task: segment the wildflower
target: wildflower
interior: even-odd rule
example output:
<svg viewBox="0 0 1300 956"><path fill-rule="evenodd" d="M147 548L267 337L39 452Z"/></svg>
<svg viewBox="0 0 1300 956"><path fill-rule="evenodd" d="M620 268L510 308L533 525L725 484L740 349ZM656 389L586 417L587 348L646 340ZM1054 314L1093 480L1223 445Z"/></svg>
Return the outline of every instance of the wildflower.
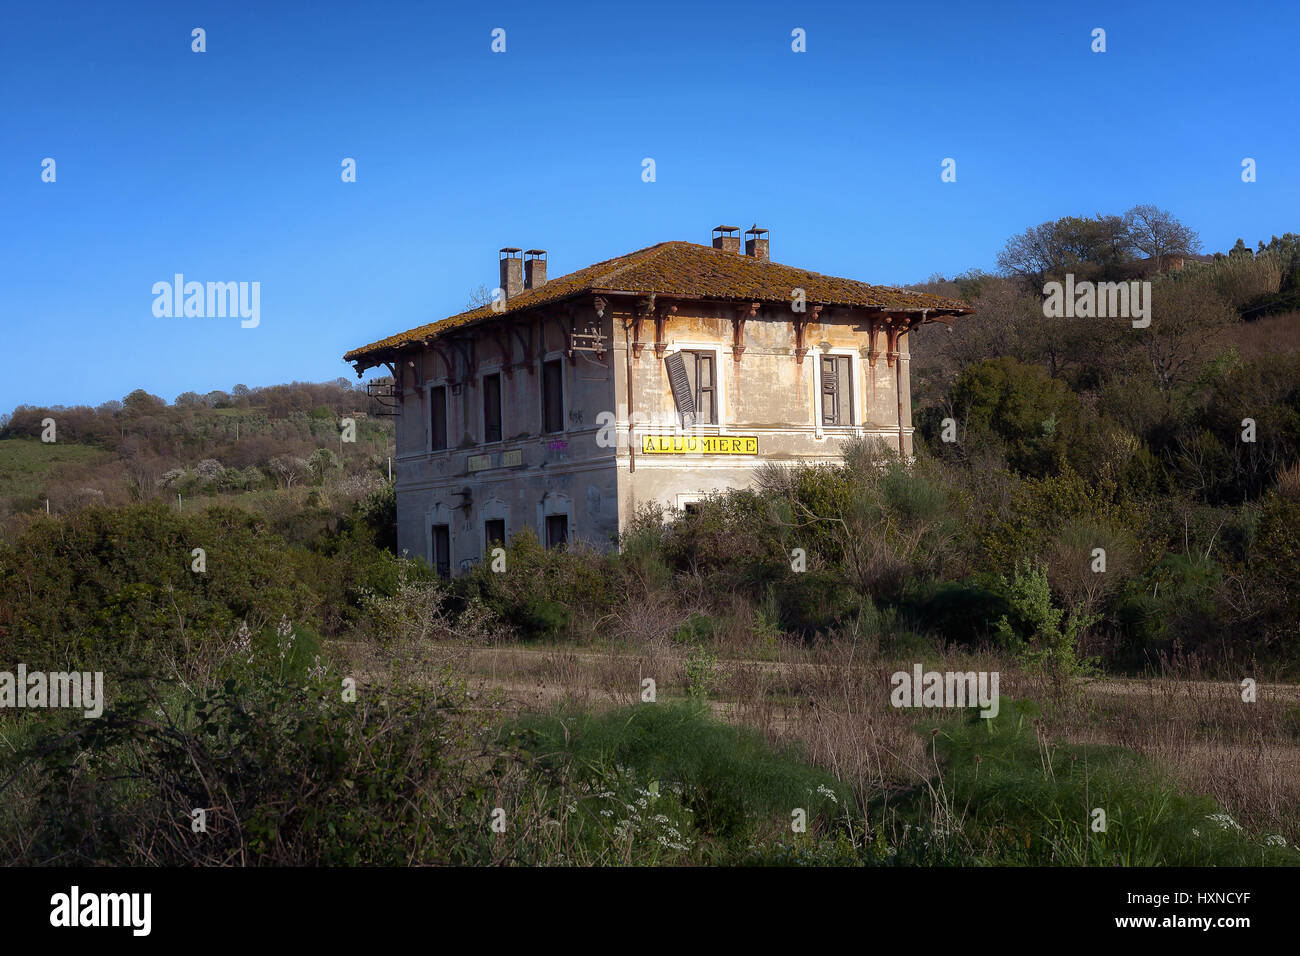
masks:
<svg viewBox="0 0 1300 956"><path fill-rule="evenodd" d="M1280 846L1284 847L1288 844L1284 836L1275 834L1266 836L1264 843L1268 846Z"/></svg>

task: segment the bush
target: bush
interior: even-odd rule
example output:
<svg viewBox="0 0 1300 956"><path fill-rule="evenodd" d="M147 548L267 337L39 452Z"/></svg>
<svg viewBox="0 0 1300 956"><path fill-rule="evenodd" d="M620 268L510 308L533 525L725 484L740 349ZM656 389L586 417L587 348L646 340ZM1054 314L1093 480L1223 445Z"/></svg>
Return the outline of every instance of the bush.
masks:
<svg viewBox="0 0 1300 956"><path fill-rule="evenodd" d="M1095 664L1081 659L1078 654L1078 639L1081 632L1100 618L1085 614L1079 606L1072 608L1069 614L1054 605L1045 569L1026 560L1017 564L1011 580L1001 579L1001 592L1012 610L998 619L996 627L998 639L1034 668L1050 673L1060 683L1066 678L1089 672Z"/></svg>

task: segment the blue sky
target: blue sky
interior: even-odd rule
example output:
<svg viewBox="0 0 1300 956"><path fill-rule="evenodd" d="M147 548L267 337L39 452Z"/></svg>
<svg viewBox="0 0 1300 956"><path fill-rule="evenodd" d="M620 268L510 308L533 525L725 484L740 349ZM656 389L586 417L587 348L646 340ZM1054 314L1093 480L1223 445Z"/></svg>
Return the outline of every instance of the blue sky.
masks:
<svg viewBox="0 0 1300 956"><path fill-rule="evenodd" d="M345 350L462 310L473 288L495 285L498 247L547 248L552 276L667 239L706 242L715 223L769 227L775 261L891 285L985 267L1012 233L1065 214L1119 213L1139 202L1156 202L1199 231L1209 252L1300 228L1300 144L1295 57L1300 5L1288 0L1248 3L676 3L635 4L505 3L56 3L11 5L0 38L0 352L0 413L20 404L97 404L141 386L171 401L179 392L350 376ZM178 273L188 280L261 282L261 324L246 330L236 318L155 318L151 286ZM1257 160L1258 182L1241 183L1242 158ZM357 183L340 181L343 157L357 160ZM1106 29L1107 53L1090 52L1093 28ZM192 28L206 29L207 53L191 52ZM957 160L957 182L941 183L941 161ZM791 52L792 29L806 30L807 53ZM495 27L506 29L506 53L490 52ZM56 182L41 182L43 158L56 159ZM642 158L655 158L656 182L642 182Z"/></svg>

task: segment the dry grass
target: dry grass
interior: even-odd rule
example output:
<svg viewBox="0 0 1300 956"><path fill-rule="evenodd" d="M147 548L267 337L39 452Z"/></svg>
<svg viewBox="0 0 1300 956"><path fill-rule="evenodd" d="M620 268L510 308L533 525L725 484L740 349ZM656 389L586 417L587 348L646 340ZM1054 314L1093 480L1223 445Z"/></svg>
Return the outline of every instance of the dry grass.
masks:
<svg viewBox="0 0 1300 956"><path fill-rule="evenodd" d="M918 723L950 719L951 713L900 710L889 705L890 675L920 662L930 671L998 671L1002 701L1030 698L1043 708L1042 732L1050 742L1122 745L1155 762L1188 792L1212 795L1243 824L1300 840L1300 686L1259 685L1257 703L1244 704L1235 684L1201 680L1192 674L1182 679L1081 681L1062 692L1046 678L1029 674L999 655L961 651L897 650L889 635L848 633L813 647L780 637L761 650L743 636L751 622L736 616L725 623L706 644L718 658L710 703L719 718L756 727L772 741L798 740L814 763L831 771L852 788L861 802L928 785L936 771L924 737L917 732ZM451 661L481 706L499 715L571 705L597 711L639 701L644 677L654 679L660 700L690 693L687 664L691 649L663 638L661 632L646 645L450 647L436 644L405 648L397 657L365 650L366 659L353 659L366 680L385 680L384 667L398 666L410 677L417 658L426 655L440 673Z"/></svg>

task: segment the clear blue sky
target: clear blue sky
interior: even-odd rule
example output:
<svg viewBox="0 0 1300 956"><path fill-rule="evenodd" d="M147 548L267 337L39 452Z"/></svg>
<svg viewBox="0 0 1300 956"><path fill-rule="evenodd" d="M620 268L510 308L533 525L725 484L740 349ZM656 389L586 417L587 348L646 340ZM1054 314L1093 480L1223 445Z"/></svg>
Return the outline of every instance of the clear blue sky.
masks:
<svg viewBox="0 0 1300 956"><path fill-rule="evenodd" d="M691 2L642 3L11 3L0 36L0 350L0 412L21 404L97 404L141 386L171 401L179 392L350 376L345 350L461 310L475 286L495 286L498 247L548 248L553 276L666 239L705 241L717 222L769 227L774 260L873 282L903 283L992 264L1007 236L1062 214L1118 213L1141 201L1164 206L1200 232L1209 251L1300 229L1300 141L1296 59L1300 5L1291 0L1249 3ZM151 286L179 272L194 280L261 282L261 325L244 330L237 319L154 318ZM357 183L340 182L342 158L357 159ZM191 28L207 30L207 53L191 53ZM1241 183L1242 158L1258 161L1258 182ZM957 159L957 183L939 181L943 158ZM1090 52L1092 28L1107 30L1107 53ZM791 52L791 30L806 29L807 53ZM506 29L506 54L490 52L494 27ZM643 157L656 159L657 182L641 181ZM41 182L43 158L56 159L57 182Z"/></svg>

